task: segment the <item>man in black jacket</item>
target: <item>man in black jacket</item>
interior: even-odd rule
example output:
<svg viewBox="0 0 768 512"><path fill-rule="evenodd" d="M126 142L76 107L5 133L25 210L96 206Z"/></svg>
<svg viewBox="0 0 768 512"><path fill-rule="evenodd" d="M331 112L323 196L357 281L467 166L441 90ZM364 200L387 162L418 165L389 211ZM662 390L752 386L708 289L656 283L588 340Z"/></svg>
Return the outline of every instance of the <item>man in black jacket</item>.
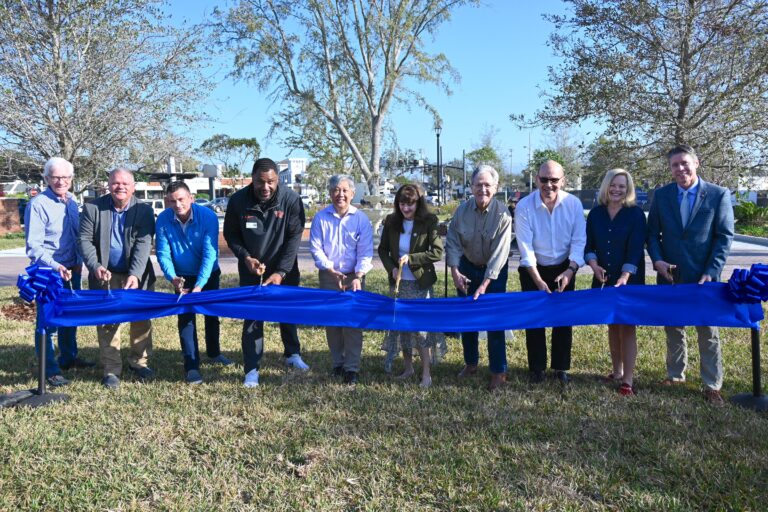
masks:
<svg viewBox="0 0 768 512"><path fill-rule="evenodd" d="M288 188L279 186L278 170L275 162L263 157L255 162L252 171L252 184L233 194L228 202L223 231L226 242L238 260L240 286L252 286L262 283L267 286L284 284L298 286L300 282L297 256L305 222L305 215L300 196ZM244 385L249 388L258 386L259 364L264 349L263 330L263 321L244 320L242 335L242 345L245 376ZM300 345L295 324L280 323L280 330L287 365L304 371L310 369L300 356Z"/></svg>

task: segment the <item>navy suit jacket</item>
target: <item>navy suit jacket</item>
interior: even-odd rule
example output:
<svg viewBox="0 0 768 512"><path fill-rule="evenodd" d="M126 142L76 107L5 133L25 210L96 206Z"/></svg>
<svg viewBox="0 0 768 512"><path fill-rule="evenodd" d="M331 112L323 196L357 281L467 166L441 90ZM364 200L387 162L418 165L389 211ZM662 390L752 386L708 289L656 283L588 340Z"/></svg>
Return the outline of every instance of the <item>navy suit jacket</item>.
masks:
<svg viewBox="0 0 768 512"><path fill-rule="evenodd" d="M677 186L674 182L655 191L648 218L647 250L652 262L662 260L677 266L673 274L677 283L695 283L705 274L710 276L713 281L718 281L730 249L734 231L734 220L729 191L722 187L705 182L699 177L699 188L695 203L687 226L682 226ZM668 284L664 279L657 275L657 283Z"/></svg>

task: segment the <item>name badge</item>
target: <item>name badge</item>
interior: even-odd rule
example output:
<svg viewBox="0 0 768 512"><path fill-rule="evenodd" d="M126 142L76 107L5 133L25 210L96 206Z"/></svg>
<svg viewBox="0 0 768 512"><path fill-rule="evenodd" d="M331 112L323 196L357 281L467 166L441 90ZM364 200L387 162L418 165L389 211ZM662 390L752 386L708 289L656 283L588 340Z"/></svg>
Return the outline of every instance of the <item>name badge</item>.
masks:
<svg viewBox="0 0 768 512"><path fill-rule="evenodd" d="M259 224L257 221L253 220L246 222L246 229L252 229L256 230L259 229Z"/></svg>

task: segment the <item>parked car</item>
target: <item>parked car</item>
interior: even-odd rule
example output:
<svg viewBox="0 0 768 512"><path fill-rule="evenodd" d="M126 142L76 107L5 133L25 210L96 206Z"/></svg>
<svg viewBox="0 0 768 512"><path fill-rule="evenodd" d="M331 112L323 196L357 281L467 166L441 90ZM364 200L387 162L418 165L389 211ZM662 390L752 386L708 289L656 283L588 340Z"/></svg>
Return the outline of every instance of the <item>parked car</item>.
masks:
<svg viewBox="0 0 768 512"><path fill-rule="evenodd" d="M305 209L307 208L311 208L314 204L313 200L310 196L306 195L301 195L301 200Z"/></svg>
<svg viewBox="0 0 768 512"><path fill-rule="evenodd" d="M229 198L227 197L219 197L212 200L206 207L207 207L213 210L217 213L226 212Z"/></svg>
<svg viewBox="0 0 768 512"><path fill-rule="evenodd" d="M149 200L145 201L152 207L154 213L154 217L157 218L160 213L165 210L164 200L160 199L155 199L153 200Z"/></svg>
<svg viewBox="0 0 768 512"><path fill-rule="evenodd" d="M207 207L209 203L210 205L210 200L203 198L197 198L194 203L200 206Z"/></svg>

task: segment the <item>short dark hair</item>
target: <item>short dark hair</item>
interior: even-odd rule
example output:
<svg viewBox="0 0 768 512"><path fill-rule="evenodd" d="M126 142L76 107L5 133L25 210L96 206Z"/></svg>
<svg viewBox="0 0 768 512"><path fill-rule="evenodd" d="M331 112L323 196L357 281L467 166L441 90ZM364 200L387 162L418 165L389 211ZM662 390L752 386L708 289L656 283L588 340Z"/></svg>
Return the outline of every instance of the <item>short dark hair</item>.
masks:
<svg viewBox="0 0 768 512"><path fill-rule="evenodd" d="M278 167L276 163L272 160L268 158L260 158L254 162L252 170L252 175L259 173L273 171L278 174Z"/></svg>
<svg viewBox="0 0 768 512"><path fill-rule="evenodd" d="M179 189L183 189L187 191L187 192L191 194L191 192L188 186L185 182L181 181L175 181L170 183L166 188L165 194L168 195L173 193L179 190Z"/></svg>
<svg viewBox="0 0 768 512"><path fill-rule="evenodd" d="M669 160L674 156L678 154L687 154L694 158L698 160L695 150L690 146L686 144L678 144L668 151L667 156L667 160Z"/></svg>

